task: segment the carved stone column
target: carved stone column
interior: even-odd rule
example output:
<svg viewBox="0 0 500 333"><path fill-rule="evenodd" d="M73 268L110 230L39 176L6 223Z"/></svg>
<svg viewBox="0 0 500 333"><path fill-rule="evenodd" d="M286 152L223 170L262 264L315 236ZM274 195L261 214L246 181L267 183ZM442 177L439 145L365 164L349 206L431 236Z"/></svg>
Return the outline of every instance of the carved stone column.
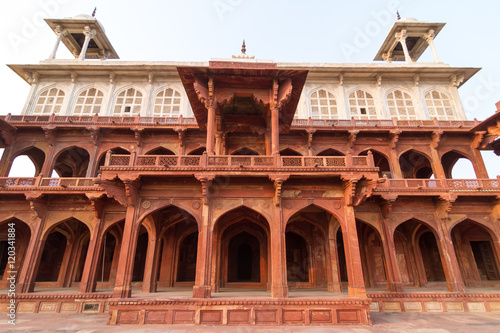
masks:
<svg viewBox="0 0 500 333"><path fill-rule="evenodd" d="M406 63L410 63L413 62L413 61L410 56L406 42L407 35L407 31L404 29L400 32L396 33L395 37L397 41L401 43L405 57L405 59Z"/></svg>
<svg viewBox="0 0 500 333"><path fill-rule="evenodd" d="M211 294L212 243L212 227L211 210L209 196L209 188L214 177L200 176L196 178L201 182L203 199L202 210L202 220L199 233L198 242L196 268L195 285L193 288L193 298L210 298Z"/></svg>
<svg viewBox="0 0 500 333"><path fill-rule="evenodd" d="M89 26L86 26L83 31L83 33L85 36L85 38L78 60L85 60L85 57L87 50L89 44L91 39L95 37L96 33L96 31L95 30L91 30Z"/></svg>
<svg viewBox="0 0 500 333"><path fill-rule="evenodd" d="M353 297L366 298L366 290L363 275L359 244L356 226L354 207L350 205L345 205L345 219L342 232L345 249L346 262L348 277L348 293L349 297Z"/></svg>
<svg viewBox="0 0 500 333"><path fill-rule="evenodd" d="M136 209L134 205L128 205L126 212L126 216L123 233L122 243L119 260L114 289L112 298L127 298L131 296L131 285L133 270L134 259L136 250L138 234L138 228L136 225Z"/></svg>

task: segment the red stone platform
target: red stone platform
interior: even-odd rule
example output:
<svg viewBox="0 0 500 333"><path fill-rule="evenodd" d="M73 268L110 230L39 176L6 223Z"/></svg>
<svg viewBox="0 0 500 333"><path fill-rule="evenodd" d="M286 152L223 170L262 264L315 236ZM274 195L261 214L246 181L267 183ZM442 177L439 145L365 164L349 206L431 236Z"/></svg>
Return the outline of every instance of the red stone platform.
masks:
<svg viewBox="0 0 500 333"><path fill-rule="evenodd" d="M110 300L109 304L110 314L108 324L113 325L171 324L218 325L311 325L353 324L371 324L369 313L370 300L355 298L328 298L324 299L312 298L290 298L284 299L248 298L211 298L209 299L128 299Z"/></svg>

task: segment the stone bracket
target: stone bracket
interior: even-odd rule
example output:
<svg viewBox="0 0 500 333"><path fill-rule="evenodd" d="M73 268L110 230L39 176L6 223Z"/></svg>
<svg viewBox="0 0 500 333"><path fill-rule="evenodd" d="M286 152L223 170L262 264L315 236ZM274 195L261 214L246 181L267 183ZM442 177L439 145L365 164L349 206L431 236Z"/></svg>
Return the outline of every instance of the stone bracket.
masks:
<svg viewBox="0 0 500 333"><path fill-rule="evenodd" d="M282 192L282 186L284 182L288 179L290 175L270 175L269 178L274 183L275 191L274 202L276 206L279 206L279 204Z"/></svg>
<svg viewBox="0 0 500 333"><path fill-rule="evenodd" d="M43 218L47 210L47 201L42 199L43 194L39 192L33 192L29 193L25 193L26 200L29 201L31 210L35 212L37 214L38 218Z"/></svg>
<svg viewBox="0 0 500 333"><path fill-rule="evenodd" d="M208 205L209 201L210 194L209 190L213 180L215 177L215 175L195 175L196 179L201 182L202 188L203 205Z"/></svg>

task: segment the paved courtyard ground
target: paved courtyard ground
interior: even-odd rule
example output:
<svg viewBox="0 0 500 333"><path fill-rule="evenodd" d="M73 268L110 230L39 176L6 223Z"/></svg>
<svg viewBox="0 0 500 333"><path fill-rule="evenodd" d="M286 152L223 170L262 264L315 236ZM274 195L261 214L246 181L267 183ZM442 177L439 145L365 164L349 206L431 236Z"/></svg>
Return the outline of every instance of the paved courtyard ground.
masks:
<svg viewBox="0 0 500 333"><path fill-rule="evenodd" d="M7 324L7 320L2 318L0 322L0 332L42 332L94 333L107 332L165 332L176 333L193 332L214 333L279 332L292 333L305 332L309 333L332 332L366 333L371 332L425 333L451 333L472 332L479 333L500 332L500 313L471 313L451 314L443 313L439 314L429 313L376 313L372 315L373 326L323 326L319 327L289 326L275 327L195 326L106 326L108 314L19 314L16 326Z"/></svg>

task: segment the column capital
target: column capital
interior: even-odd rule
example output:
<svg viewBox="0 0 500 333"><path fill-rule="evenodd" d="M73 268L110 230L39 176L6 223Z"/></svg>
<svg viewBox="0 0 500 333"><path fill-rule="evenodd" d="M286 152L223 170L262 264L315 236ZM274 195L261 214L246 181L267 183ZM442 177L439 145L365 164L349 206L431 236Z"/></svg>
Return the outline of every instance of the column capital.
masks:
<svg viewBox="0 0 500 333"><path fill-rule="evenodd" d="M427 33L423 35L424 40L428 43L431 44L434 39L436 35L434 29L430 29Z"/></svg>
<svg viewBox="0 0 500 333"><path fill-rule="evenodd" d="M85 26L83 30L83 33L86 37L93 38L96 36L96 31L95 29L91 29L89 26Z"/></svg>

